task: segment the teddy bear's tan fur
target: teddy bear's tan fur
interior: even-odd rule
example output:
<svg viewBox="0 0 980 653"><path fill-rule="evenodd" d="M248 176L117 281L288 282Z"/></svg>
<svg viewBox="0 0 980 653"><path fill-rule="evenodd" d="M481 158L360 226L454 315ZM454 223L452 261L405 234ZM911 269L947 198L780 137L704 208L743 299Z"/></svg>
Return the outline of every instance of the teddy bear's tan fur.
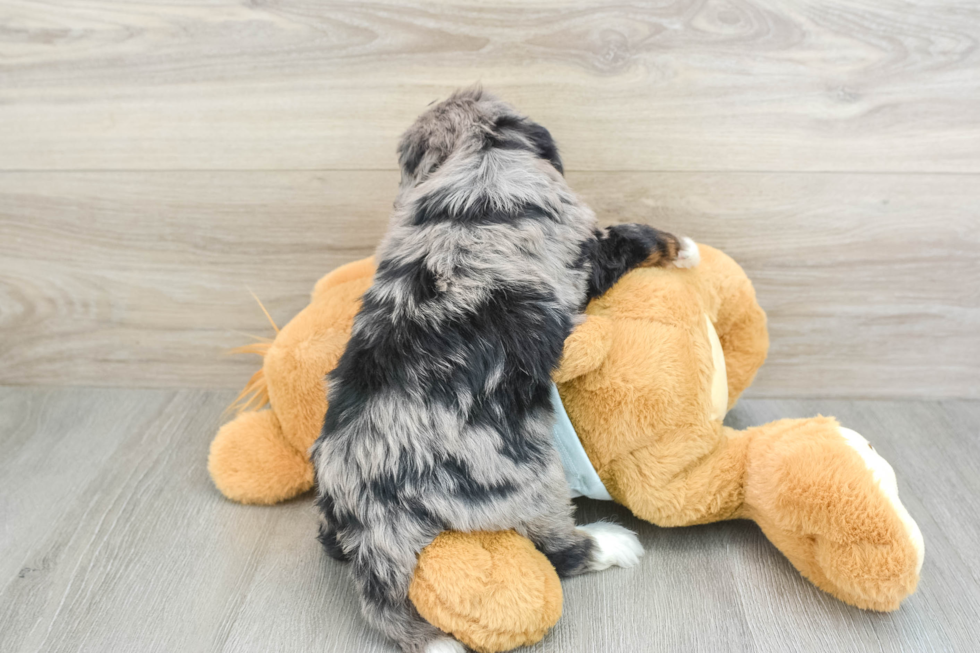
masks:
<svg viewBox="0 0 980 653"><path fill-rule="evenodd" d="M743 270L725 254L701 244L702 264L691 270L649 268L634 271L588 307L587 318L566 341L564 359L554 377L567 412L590 459L612 497L642 518L662 526L682 526L736 518L753 519L804 576L839 599L866 609L893 610L915 589L922 560L922 536L898 499L892 470L862 437L826 417L780 421L739 432L722 425L724 415L751 382L769 347L764 315ZM246 389L269 409L244 412L221 429L212 444L209 467L214 483L228 498L245 503L273 504L311 488L314 476L306 452L319 433L326 406L323 378L341 356L361 294L369 287L374 263L368 259L341 267L317 283L310 305L285 326L264 352L264 366ZM528 541L514 533L444 533L422 552L409 595L423 617L478 651L499 651L538 641L561 615L561 589L553 567Z"/></svg>

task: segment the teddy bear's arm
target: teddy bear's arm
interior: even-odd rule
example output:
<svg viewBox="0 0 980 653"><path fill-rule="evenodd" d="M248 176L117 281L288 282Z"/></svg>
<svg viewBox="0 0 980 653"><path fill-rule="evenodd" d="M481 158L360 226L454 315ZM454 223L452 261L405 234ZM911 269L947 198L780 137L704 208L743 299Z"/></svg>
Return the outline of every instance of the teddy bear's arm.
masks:
<svg viewBox="0 0 980 653"><path fill-rule="evenodd" d="M294 448L305 452L319 435L327 405L324 378L337 364L346 346L354 317L360 305L360 298L370 285L374 267L371 258L340 267L317 284L312 302L283 327L265 356L264 367L271 403L282 425L283 435Z"/></svg>
<svg viewBox="0 0 980 653"><path fill-rule="evenodd" d="M552 374L552 378L555 383L564 383L598 368L605 359L611 343L610 325L608 318L597 315L587 315L582 323L578 325L565 341L562 360L558 369Z"/></svg>

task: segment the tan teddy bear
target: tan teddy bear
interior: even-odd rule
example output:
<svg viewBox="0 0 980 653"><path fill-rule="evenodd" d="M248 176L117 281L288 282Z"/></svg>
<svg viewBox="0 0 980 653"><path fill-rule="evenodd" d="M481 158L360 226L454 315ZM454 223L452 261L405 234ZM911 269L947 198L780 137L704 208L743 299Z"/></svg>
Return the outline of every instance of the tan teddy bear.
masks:
<svg viewBox="0 0 980 653"><path fill-rule="evenodd" d="M723 252L701 245L702 264L691 270L648 268L633 271L587 308L587 319L567 339L562 364L554 376L560 398L558 423L568 423L565 441L556 434L572 489L591 496L609 496L642 518L661 526L682 526L738 518L752 519L800 572L820 588L853 605L872 610L893 610L915 589L924 552L920 531L898 499L894 472L863 437L828 418L783 420L738 432L721 422L764 361L768 345L765 316L742 269ZM367 259L338 268L316 284L311 303L278 333L274 343L247 348L264 355L264 365L242 393L265 410L247 410L220 429L212 445L208 468L218 489L229 498L244 503L273 504L312 488L314 474L306 452L318 435L327 405L323 380L342 354L361 295L370 285L374 261ZM501 651L538 641L561 615L561 588L553 568L529 541L510 531L502 533L443 533L421 553L409 595L423 617L478 651Z"/></svg>

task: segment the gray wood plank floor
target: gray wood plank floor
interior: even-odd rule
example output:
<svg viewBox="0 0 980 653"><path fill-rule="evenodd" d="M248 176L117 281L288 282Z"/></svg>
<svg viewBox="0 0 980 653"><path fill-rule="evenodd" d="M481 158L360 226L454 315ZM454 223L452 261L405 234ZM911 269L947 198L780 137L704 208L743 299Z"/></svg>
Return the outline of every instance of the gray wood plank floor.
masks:
<svg viewBox="0 0 980 653"><path fill-rule="evenodd" d="M209 443L232 391L0 388L0 651L329 651L395 651L361 622L344 566L323 555L314 539L315 519L309 496L270 508L242 507L223 500L210 484L204 464ZM731 424L746 426L782 417L831 414L868 437L897 470L902 498L926 535L927 553L919 590L896 614L867 613L839 603L805 583L751 523L737 522L670 530L639 522L617 506L586 501L579 504L580 521L612 516L638 531L648 552L640 567L577 578L565 583L565 612L557 628L532 651L970 651L980 639L980 562L975 554L980 536L980 401L937 401L748 400L729 417Z"/></svg>

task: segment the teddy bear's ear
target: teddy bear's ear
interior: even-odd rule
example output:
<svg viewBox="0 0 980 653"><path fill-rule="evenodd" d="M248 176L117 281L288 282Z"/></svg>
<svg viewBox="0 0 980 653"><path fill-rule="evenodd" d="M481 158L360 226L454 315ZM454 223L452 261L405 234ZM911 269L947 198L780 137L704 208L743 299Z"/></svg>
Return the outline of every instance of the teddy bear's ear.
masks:
<svg viewBox="0 0 980 653"><path fill-rule="evenodd" d="M557 383L564 383L594 370L601 366L607 355L611 344L611 321L607 318L595 315L588 315L583 323L577 326L566 340L564 344L563 358L559 367L553 374L553 380Z"/></svg>
<svg viewBox="0 0 980 653"><path fill-rule="evenodd" d="M329 273L320 279L316 284L312 294L313 299L317 297L326 291L337 286L352 280L359 279L372 276L375 271L375 267L374 256L345 264Z"/></svg>

